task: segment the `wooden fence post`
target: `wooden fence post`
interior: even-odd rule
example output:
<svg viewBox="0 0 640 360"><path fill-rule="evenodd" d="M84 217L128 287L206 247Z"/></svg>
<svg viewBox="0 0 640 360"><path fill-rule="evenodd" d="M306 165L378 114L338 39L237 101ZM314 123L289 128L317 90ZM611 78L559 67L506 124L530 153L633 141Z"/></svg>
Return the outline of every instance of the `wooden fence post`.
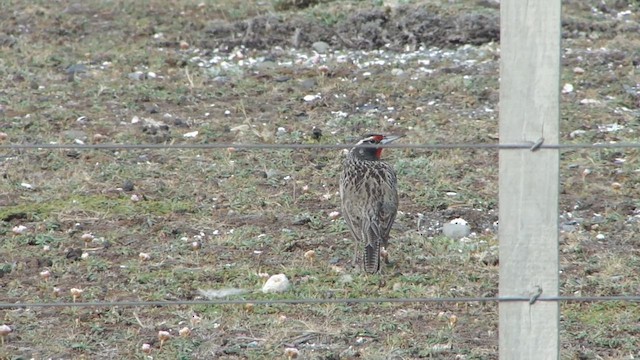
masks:
<svg viewBox="0 0 640 360"><path fill-rule="evenodd" d="M501 302L499 306L499 334L500 358L506 360L559 359L559 303L533 301L540 291L539 298L558 295L558 224L559 150L555 149L513 149L499 151L499 212L500 276L499 293L501 297L518 296L531 296L533 302ZM501 51L500 80L500 144L514 144L542 141L546 144L559 144L559 117L561 10L561 0L500 0L501 29L500 44Z"/></svg>

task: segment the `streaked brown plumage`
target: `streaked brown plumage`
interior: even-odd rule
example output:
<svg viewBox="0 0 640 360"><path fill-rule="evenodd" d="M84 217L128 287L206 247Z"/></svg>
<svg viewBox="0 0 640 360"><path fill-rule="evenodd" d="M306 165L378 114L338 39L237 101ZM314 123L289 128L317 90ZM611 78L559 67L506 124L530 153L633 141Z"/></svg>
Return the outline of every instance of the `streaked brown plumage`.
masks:
<svg viewBox="0 0 640 360"><path fill-rule="evenodd" d="M396 186L397 182L396 174L392 166L380 160L382 148L370 147L364 147L374 145L385 144L400 138L396 136L386 136L378 134L370 134L361 140L349 151L343 164L343 170L340 181L340 191L343 215L348 226L356 242L353 261L356 266L360 260L366 273L377 273L380 269L380 262L381 248L386 248L388 244L389 234L397 213L398 203L398 198ZM361 249L364 249L362 257L358 256Z"/></svg>

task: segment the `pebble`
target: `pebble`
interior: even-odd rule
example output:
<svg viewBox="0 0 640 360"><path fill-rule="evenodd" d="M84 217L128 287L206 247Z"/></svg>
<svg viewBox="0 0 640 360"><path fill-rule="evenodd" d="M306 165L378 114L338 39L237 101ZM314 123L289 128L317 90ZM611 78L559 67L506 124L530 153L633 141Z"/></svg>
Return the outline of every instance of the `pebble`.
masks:
<svg viewBox="0 0 640 360"><path fill-rule="evenodd" d="M128 192L133 191L135 186L134 185L133 181L129 180L125 180L122 187L123 191Z"/></svg>
<svg viewBox="0 0 640 360"><path fill-rule="evenodd" d="M562 93L568 94L569 93L573 92L574 88L572 84L568 83L565 83L562 89Z"/></svg>
<svg viewBox="0 0 640 360"><path fill-rule="evenodd" d="M579 129L572 131L569 135L571 139L572 137L572 139L585 134L588 131Z"/></svg>
<svg viewBox="0 0 640 360"><path fill-rule="evenodd" d="M265 283L262 288L262 293L278 293L285 292L289 290L291 286L290 282L285 274L278 274L270 277Z"/></svg>
<svg viewBox="0 0 640 360"><path fill-rule="evenodd" d="M452 219L449 223L444 224L442 231L445 236L452 239L457 240L467 236L470 234L470 227L467 222L463 218Z"/></svg>
<svg viewBox="0 0 640 360"><path fill-rule="evenodd" d="M327 43L323 41L316 41L318 42L314 42L312 45L313 50L320 54L322 54L327 53L330 47L331 46Z"/></svg>
<svg viewBox="0 0 640 360"><path fill-rule="evenodd" d="M62 132L62 135L69 139L74 140L78 139L81 140L86 140L87 138L87 133L83 131L79 130L67 130Z"/></svg>
<svg viewBox="0 0 640 360"><path fill-rule="evenodd" d="M398 77L404 75L404 71L403 70L398 68L395 68L391 70L391 74Z"/></svg>
<svg viewBox="0 0 640 360"><path fill-rule="evenodd" d="M64 71L68 74L84 73L87 72L87 67L83 64L75 64L70 66Z"/></svg>
<svg viewBox="0 0 640 360"><path fill-rule="evenodd" d="M136 71L128 74L128 78L132 80L144 80L147 76L144 72L140 71Z"/></svg>
<svg viewBox="0 0 640 360"><path fill-rule="evenodd" d="M317 84L316 80L312 79L305 79L300 82L300 84L301 88L305 90L310 90L314 88Z"/></svg>
<svg viewBox="0 0 640 360"><path fill-rule="evenodd" d="M601 102L595 99L582 99L580 102L580 104L587 105L595 104L599 104Z"/></svg>
<svg viewBox="0 0 640 360"><path fill-rule="evenodd" d="M304 96L303 100L307 102L310 102L315 100L319 98L319 96L317 95L307 95L305 96Z"/></svg>

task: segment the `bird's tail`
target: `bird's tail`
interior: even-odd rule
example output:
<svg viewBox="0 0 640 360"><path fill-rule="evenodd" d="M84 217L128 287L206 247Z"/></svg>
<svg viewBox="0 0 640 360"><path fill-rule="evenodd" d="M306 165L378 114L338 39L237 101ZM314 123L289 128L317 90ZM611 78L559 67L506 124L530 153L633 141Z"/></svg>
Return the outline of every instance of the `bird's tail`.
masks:
<svg viewBox="0 0 640 360"><path fill-rule="evenodd" d="M369 243L365 246L364 255L364 268L365 272L372 274L377 273L380 268L380 241L373 241L375 242Z"/></svg>

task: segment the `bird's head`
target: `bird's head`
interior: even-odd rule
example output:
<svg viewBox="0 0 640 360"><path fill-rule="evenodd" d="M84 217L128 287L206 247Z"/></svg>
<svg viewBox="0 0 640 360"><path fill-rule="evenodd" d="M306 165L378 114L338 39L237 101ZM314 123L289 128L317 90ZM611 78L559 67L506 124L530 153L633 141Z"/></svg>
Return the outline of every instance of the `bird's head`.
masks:
<svg viewBox="0 0 640 360"><path fill-rule="evenodd" d="M351 154L356 157L363 160L380 160L383 148L382 147L378 147L375 145L382 145L390 143L400 138L402 136L387 136L379 134L368 134L357 143L355 147L351 150Z"/></svg>

